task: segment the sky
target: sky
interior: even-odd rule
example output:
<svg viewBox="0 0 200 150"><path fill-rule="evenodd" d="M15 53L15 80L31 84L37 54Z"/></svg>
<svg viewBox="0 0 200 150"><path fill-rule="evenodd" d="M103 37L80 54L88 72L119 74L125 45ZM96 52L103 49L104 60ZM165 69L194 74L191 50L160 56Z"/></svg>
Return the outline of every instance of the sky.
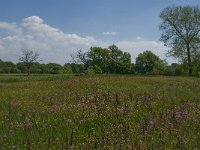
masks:
<svg viewBox="0 0 200 150"><path fill-rule="evenodd" d="M161 33L159 30L159 25L161 21L159 17L161 10L168 6L174 5L176 6L183 5L200 6L200 0L0 0L0 60L18 62L24 48L25 49L32 50L40 54L41 63L47 63L52 62L62 64L71 62L71 55L75 55L76 51L80 49L87 52L91 46L107 47L113 44L117 45L122 51L129 52L132 57L132 62L135 63L135 59L139 53L150 50L162 59L166 59L170 63L177 62L177 59L166 57L167 48L159 40Z"/></svg>

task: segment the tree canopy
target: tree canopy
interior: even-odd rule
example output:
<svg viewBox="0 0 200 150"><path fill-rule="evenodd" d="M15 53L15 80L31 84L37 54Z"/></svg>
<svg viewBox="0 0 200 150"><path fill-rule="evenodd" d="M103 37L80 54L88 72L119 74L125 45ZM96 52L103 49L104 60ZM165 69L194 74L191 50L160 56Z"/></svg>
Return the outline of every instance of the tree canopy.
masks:
<svg viewBox="0 0 200 150"><path fill-rule="evenodd" d="M189 75L192 75L193 69L193 67L192 62L195 55L199 52L200 42L200 10L198 6L179 6L177 7L173 6L169 6L162 10L160 14L160 19L161 17L162 22L159 27L162 32L162 34L160 40L164 42L165 45L171 48L168 53L170 55L179 58L183 61L187 61L188 67L189 72L188 70Z"/></svg>
<svg viewBox="0 0 200 150"><path fill-rule="evenodd" d="M139 74L161 74L161 73L164 69L165 65L166 65L164 61L163 61L157 56L150 51L149 52L148 50L138 55L138 57L136 59L136 65L135 63L136 68L136 72Z"/></svg>
<svg viewBox="0 0 200 150"><path fill-rule="evenodd" d="M96 68L96 70L102 70L96 72L109 73L119 73L123 74L132 73L133 71L133 66L131 63L131 56L128 52L124 52L121 50L115 45L112 45L107 48L97 47L92 47L86 52L81 51L83 50L78 50L76 56L72 58L76 58L75 62L79 62L83 64L86 70L87 69L90 67L90 71L92 66L93 69Z"/></svg>

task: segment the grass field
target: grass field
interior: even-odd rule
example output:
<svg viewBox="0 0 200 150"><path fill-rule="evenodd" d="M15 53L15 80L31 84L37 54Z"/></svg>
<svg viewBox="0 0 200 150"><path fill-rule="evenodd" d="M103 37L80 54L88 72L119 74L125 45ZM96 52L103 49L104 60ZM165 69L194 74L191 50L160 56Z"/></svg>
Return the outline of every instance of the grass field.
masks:
<svg viewBox="0 0 200 150"><path fill-rule="evenodd" d="M88 77L76 76L64 77L47 76L43 77L9 76L0 76L0 149L34 149L129 149L142 149L146 150L153 149L200 149L200 79L196 78L178 77L159 77L119 76L108 76Z"/></svg>

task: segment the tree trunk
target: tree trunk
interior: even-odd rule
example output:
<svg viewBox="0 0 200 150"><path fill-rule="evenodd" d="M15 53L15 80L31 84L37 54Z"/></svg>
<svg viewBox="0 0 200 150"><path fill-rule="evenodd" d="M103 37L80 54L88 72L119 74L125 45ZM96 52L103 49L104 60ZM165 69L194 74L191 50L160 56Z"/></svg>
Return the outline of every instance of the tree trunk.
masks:
<svg viewBox="0 0 200 150"><path fill-rule="evenodd" d="M187 44L187 48L188 62L189 71L188 74L190 76L192 76L192 72L193 72L191 58L190 49L189 44Z"/></svg>

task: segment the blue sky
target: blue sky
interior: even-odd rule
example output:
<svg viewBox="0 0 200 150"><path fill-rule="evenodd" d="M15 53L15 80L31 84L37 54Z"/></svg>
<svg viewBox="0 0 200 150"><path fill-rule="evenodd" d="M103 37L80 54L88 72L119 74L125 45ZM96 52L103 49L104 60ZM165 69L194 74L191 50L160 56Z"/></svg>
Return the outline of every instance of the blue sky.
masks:
<svg viewBox="0 0 200 150"><path fill-rule="evenodd" d="M70 61L70 55L80 48L86 50L92 46L97 46L106 47L112 44L116 44L120 49L131 53L133 62L138 54L148 49L152 51L163 59L167 59L170 63L176 60L169 58L165 58L164 54L167 49L159 40L160 35L161 33L158 28L159 22L160 24L159 14L162 9L170 5L200 5L200 0L118 0L0 0L1 5L0 6L0 59L17 62L22 49L32 49L36 51L40 54L43 63L54 62L62 64L66 62Z"/></svg>

